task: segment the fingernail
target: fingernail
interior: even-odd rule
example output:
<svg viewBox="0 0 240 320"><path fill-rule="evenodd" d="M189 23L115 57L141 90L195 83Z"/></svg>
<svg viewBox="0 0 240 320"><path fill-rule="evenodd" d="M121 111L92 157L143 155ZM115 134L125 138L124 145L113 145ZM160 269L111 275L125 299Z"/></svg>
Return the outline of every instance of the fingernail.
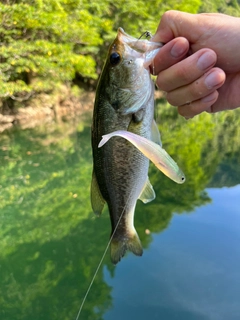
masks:
<svg viewBox="0 0 240 320"><path fill-rule="evenodd" d="M212 89L212 88L217 86L221 84L219 83L222 83L222 79L220 78L219 80L219 73L217 72L211 72L205 79L205 84L208 89Z"/></svg>
<svg viewBox="0 0 240 320"><path fill-rule="evenodd" d="M216 57L214 53L212 52L206 52L204 53L203 53L200 57L197 62L197 65L200 70L204 70L208 68L213 65L216 61Z"/></svg>
<svg viewBox="0 0 240 320"><path fill-rule="evenodd" d="M216 95L214 91L213 93L212 93L209 95L201 99L202 100L200 101L205 103L213 101L216 97Z"/></svg>
<svg viewBox="0 0 240 320"><path fill-rule="evenodd" d="M171 54L174 58L178 58L185 52L186 48L186 47L183 46L182 43L176 42L172 48L171 50Z"/></svg>

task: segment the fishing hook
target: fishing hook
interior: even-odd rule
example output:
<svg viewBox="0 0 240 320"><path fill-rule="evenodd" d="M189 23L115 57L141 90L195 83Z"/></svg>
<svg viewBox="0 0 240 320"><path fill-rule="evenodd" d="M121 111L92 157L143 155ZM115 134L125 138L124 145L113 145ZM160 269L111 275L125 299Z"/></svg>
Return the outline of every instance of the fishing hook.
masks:
<svg viewBox="0 0 240 320"><path fill-rule="evenodd" d="M149 31L145 31L145 32L141 34L141 36L137 39L140 40L143 36L147 36L145 37L148 38L152 37L152 35Z"/></svg>

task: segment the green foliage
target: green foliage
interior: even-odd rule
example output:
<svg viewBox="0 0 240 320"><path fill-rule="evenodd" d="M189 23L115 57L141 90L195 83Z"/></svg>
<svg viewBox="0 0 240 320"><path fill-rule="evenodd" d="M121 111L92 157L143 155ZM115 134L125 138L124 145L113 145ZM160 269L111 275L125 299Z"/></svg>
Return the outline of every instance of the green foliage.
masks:
<svg viewBox="0 0 240 320"><path fill-rule="evenodd" d="M200 9L200 12L217 12L234 16L240 16L240 6L238 1L236 0L229 1L227 0L213 0L215 1L209 0L207 0L202 2L202 5Z"/></svg>
<svg viewBox="0 0 240 320"><path fill-rule="evenodd" d="M23 1L4 1L0 3L0 18L1 22L0 31L1 42L0 53L0 98L10 98L16 96L21 99L32 93L43 92L50 92L59 84L65 82L71 83L76 76L83 78L96 79L99 73L98 68L102 66L109 43L115 36L117 28L121 25L128 33L138 36L144 31L149 30L153 33L157 27L161 14L166 10L175 8L183 11L196 12L201 4L200 0L191 1L187 0L182 0L176 3L171 0L167 4L162 0L154 1L126 1L122 0L115 2L107 0L98 1L76 0L25 0Z"/></svg>
<svg viewBox="0 0 240 320"><path fill-rule="evenodd" d="M122 0L114 2L109 2L109 9L106 16L110 18L113 23L113 27L112 31L105 35L104 39L107 40L105 44L109 45L109 40L111 41L116 35L116 31L118 27L122 27L126 32L136 37L138 37L147 30L153 33L157 28L162 14L166 11L172 9L187 11L196 14L202 2L199 0L190 1L188 0L181 0L177 2L173 0L165 1L161 0L151 1L145 1L141 0L135 1L133 0L131 1ZM106 51L106 48L103 49Z"/></svg>
<svg viewBox="0 0 240 320"><path fill-rule="evenodd" d="M0 60L0 97L6 98L19 93L23 94L30 91L37 92L51 90L60 82L72 81L77 73L84 77L96 78L96 65L92 53L98 51L98 47L103 41L100 35L100 32L108 31L111 26L111 22L107 19L95 15L87 10L89 3L84 6L78 1L57 1L53 0L31 1L30 0L9 4L0 3L0 16L1 22L0 33L1 37Z"/></svg>

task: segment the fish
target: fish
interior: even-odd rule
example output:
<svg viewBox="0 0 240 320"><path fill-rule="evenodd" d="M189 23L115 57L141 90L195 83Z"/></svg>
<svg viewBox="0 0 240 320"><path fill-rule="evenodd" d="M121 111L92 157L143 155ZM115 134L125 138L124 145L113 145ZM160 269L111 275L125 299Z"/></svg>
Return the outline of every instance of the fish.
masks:
<svg viewBox="0 0 240 320"><path fill-rule="evenodd" d="M99 147L102 137L115 132L127 132L152 141L161 147L160 134L154 118L154 85L150 73L150 67L156 54L160 51L163 44L146 40L134 38L126 33L123 29L119 27L116 38L110 46L104 66L97 87L94 106L91 134L93 165L91 188L91 203L93 212L100 216L106 203L107 204L110 217L112 230L111 235L110 253L113 264L117 264L128 250L140 257L143 253L141 242L134 226L134 215L137 199L141 199L145 204L155 199L155 193L148 177L149 159L125 137L116 136Z"/></svg>

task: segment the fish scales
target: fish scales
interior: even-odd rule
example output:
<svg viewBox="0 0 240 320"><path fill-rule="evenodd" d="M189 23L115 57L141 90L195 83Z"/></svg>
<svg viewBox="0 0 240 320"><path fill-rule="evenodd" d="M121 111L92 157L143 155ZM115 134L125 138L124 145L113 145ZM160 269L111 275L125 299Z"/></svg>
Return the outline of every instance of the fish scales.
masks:
<svg viewBox="0 0 240 320"><path fill-rule="evenodd" d="M93 174L91 193L92 208L95 213L100 214L106 201L108 206L111 222L113 236L111 246L111 258L114 265L119 261L128 249L137 255L142 255L142 247L134 226L134 212L137 200L143 191L146 184L149 189L148 176L149 160L128 141L120 137L115 137L102 147L98 147L103 135L119 130L123 130L131 132L151 140L151 133L154 111L154 87L150 75L149 68L144 65L148 51L156 50L162 46L158 43L152 43L145 40L138 40L129 36L120 28L116 38L110 48L99 82L96 95L94 108L92 128ZM154 191L150 189L150 196L149 201L154 198Z"/></svg>

